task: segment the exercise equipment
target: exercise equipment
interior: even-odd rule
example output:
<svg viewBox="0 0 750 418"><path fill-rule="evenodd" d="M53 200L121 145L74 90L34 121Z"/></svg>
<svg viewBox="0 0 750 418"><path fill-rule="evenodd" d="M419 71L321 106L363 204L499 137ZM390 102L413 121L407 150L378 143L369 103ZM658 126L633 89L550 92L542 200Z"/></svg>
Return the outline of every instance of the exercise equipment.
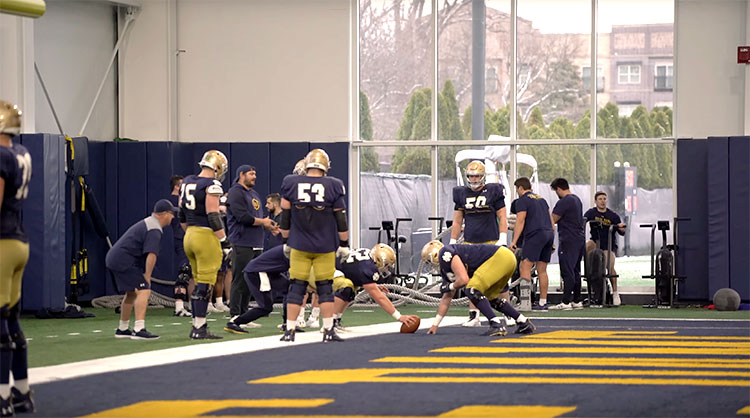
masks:
<svg viewBox="0 0 750 418"><path fill-rule="evenodd" d="M586 279L589 307L616 307L613 303L613 296L611 280L619 276L611 273L610 265L611 267L612 244L613 238L611 229L618 226L613 224L605 227L597 220L588 220L587 222L591 228L598 228L600 232L595 239L595 248L584 255L584 273L581 277ZM608 239L607 254L600 248L601 233L607 233Z"/></svg>
<svg viewBox="0 0 750 418"><path fill-rule="evenodd" d="M741 302L741 298L738 292L733 289L729 288L724 288L717 290L713 296L713 303L717 311L734 311L738 310Z"/></svg>
<svg viewBox="0 0 750 418"><path fill-rule="evenodd" d="M677 225L682 221L690 221L692 218L680 217L675 217L673 223L674 223L673 234L673 243L668 245L667 238L667 232L670 228L670 224L668 220L661 220L654 224L641 224L640 227L645 228L651 228L651 274L642 276L643 279L655 279L655 292L653 303L649 305L643 305L647 308L675 308L675 299L678 293L678 281L686 279L687 276L677 274L676 262L679 252ZM662 234L662 245L658 252L655 251L655 233L656 229L660 230Z"/></svg>

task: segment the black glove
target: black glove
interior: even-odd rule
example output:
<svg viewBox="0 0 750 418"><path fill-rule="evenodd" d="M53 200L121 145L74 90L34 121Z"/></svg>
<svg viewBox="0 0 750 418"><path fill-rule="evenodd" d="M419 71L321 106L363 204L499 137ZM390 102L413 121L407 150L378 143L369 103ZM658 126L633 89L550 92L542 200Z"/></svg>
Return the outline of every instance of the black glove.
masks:
<svg viewBox="0 0 750 418"><path fill-rule="evenodd" d="M232 250L231 245L227 239L225 238L225 239L220 241L223 257L225 259L229 257L231 253Z"/></svg>
<svg viewBox="0 0 750 418"><path fill-rule="evenodd" d="M451 292L450 285L452 283L447 283L443 282L440 287L440 290L441 294L445 294L446 293Z"/></svg>

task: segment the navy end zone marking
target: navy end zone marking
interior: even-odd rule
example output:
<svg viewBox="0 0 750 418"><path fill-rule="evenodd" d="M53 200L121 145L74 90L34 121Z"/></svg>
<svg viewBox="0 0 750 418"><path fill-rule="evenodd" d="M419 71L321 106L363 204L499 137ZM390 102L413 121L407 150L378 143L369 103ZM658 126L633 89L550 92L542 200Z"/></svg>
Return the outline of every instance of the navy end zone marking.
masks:
<svg viewBox="0 0 750 418"><path fill-rule="evenodd" d="M391 333L373 337L354 338L342 343L300 345L155 367L78 378L35 386L39 416L203 416L354 417L440 417L513 416L568 417L621 416L639 417L656 416L702 417L746 415L750 410L750 322L704 327L691 322L663 321L548 321L541 319L536 322L539 332L528 336L482 337L480 328L444 327L436 335ZM94 387L98 389L95 397L84 395Z"/></svg>

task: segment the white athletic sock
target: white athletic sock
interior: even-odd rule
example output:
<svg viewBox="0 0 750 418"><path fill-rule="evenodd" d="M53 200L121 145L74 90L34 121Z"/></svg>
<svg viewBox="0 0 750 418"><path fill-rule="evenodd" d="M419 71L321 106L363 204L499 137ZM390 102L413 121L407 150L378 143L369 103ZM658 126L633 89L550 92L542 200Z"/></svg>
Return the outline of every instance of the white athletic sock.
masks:
<svg viewBox="0 0 750 418"><path fill-rule="evenodd" d="M295 320L287 320L286 322L286 326L287 330L292 330L296 329L296 325L297 321Z"/></svg>
<svg viewBox="0 0 750 418"><path fill-rule="evenodd" d="M546 305L547 301L547 299L545 298L540 298L539 305L542 306Z"/></svg>
<svg viewBox="0 0 750 418"><path fill-rule="evenodd" d="M216 297L216 301L215 305L223 304L223 297Z"/></svg>
<svg viewBox="0 0 750 418"><path fill-rule="evenodd" d="M519 316L516 320L517 322L524 323L528 320L527 319L523 314L519 314Z"/></svg>
<svg viewBox="0 0 750 418"><path fill-rule="evenodd" d="M11 390L9 384L0 384L0 396L4 399L9 399Z"/></svg>
<svg viewBox="0 0 750 418"><path fill-rule="evenodd" d="M145 328L145 320L135 320L134 325L134 331L137 332Z"/></svg>
<svg viewBox="0 0 750 418"><path fill-rule="evenodd" d="M305 313L305 308L301 309L298 315L297 320L301 320L304 321Z"/></svg>
<svg viewBox="0 0 750 418"><path fill-rule="evenodd" d="M194 317L193 320L193 325L196 329L200 328L204 325L206 324L206 318L204 317Z"/></svg>
<svg viewBox="0 0 750 418"><path fill-rule="evenodd" d="M129 328L129 321L126 321L120 320L118 329L121 331L127 331Z"/></svg>
<svg viewBox="0 0 750 418"><path fill-rule="evenodd" d="M30 391L28 377L27 379L17 380L14 381L14 385L22 394L26 394Z"/></svg>
<svg viewBox="0 0 750 418"><path fill-rule="evenodd" d="M330 318L323 318L323 328L326 330L330 330L333 326L333 317L328 317Z"/></svg>
<svg viewBox="0 0 750 418"><path fill-rule="evenodd" d="M183 310L184 310L184 301L179 299L175 301L175 312L179 312Z"/></svg>
<svg viewBox="0 0 750 418"><path fill-rule="evenodd" d="M335 319L341 319L343 314L344 313L338 313L334 315Z"/></svg>

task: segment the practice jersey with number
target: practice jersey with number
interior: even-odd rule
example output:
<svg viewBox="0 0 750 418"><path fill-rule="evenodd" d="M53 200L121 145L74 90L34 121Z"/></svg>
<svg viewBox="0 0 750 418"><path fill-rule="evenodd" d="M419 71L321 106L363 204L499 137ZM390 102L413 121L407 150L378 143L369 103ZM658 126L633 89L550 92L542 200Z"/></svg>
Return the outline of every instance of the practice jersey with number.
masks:
<svg viewBox="0 0 750 418"><path fill-rule="evenodd" d="M454 210L461 210L464 214L464 241L474 243L496 241L499 237L499 227L496 212L505 207L503 186L496 183L488 183L480 191L475 191L465 186L457 186L453 188Z"/></svg>
<svg viewBox="0 0 750 418"><path fill-rule="evenodd" d="M467 271L468 277L471 278L476 270L485 262L493 256L500 247L495 245L487 244L474 245L460 244L445 245L440 251L439 255L440 271L443 281L454 282L456 278L452 270L451 262L456 255L459 256Z"/></svg>
<svg viewBox="0 0 750 418"><path fill-rule="evenodd" d="M223 194L223 190L221 182L213 178L201 177L194 175L189 175L183 179L180 196L180 210L184 212L187 222L187 226L198 226L210 228L206 208L206 196L210 194L219 196Z"/></svg>
<svg viewBox="0 0 750 418"><path fill-rule="evenodd" d="M287 175L283 181L280 193L282 197L291 203L291 223L288 242L289 246L297 250L315 253L326 253L336 251L339 242L337 224L334 214L334 209L346 209L345 188L342 181L334 177L316 177L293 175Z"/></svg>
<svg viewBox="0 0 750 418"><path fill-rule="evenodd" d="M290 266L289 259L283 254L283 245L279 245L264 252L249 262L243 270L246 273L258 273L262 272L269 273L278 273L287 272Z"/></svg>
<svg viewBox="0 0 750 418"><path fill-rule="evenodd" d="M0 239L13 239L28 243L28 238L23 226L22 217L23 204L28 195L28 189L32 171L30 154L24 146L13 142L10 147L0 146L0 176L5 182L3 194L2 205L0 212Z"/></svg>
<svg viewBox="0 0 750 418"><path fill-rule="evenodd" d="M347 279L351 280L354 286L362 286L366 284L375 283L380 279L380 274L375 263L370 256L370 249L364 248L360 248L351 251L348 258L342 262L337 263L337 270L341 271Z"/></svg>

